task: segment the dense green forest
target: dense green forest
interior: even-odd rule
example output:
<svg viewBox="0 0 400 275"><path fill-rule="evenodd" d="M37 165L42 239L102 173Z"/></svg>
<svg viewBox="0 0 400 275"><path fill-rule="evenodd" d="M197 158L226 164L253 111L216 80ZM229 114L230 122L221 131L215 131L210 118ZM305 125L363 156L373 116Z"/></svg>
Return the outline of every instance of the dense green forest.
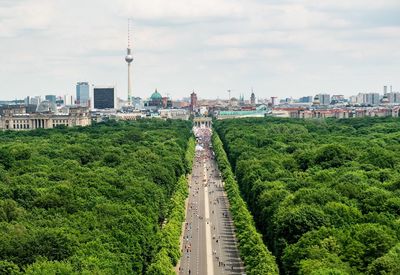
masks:
<svg viewBox="0 0 400 275"><path fill-rule="evenodd" d="M0 133L0 274L104 274L140 274L148 272L149 266L156 262L161 248L167 249L167 253L179 253L174 245L179 234L173 224L181 218L176 212L180 212L186 191L185 173L190 170L190 157L187 153L188 144L193 148L193 141L189 142L191 123L186 121L143 120L138 122L97 124L91 127ZM165 240L165 234L169 234L172 244ZM178 255L167 255L175 259Z"/></svg>
<svg viewBox="0 0 400 275"><path fill-rule="evenodd" d="M247 203L253 215L258 229L262 234L266 244L276 257L282 274L400 274L400 120L391 118L382 119L376 118L337 120L304 120L264 118L216 121L214 125L222 140L239 185L241 194Z"/></svg>

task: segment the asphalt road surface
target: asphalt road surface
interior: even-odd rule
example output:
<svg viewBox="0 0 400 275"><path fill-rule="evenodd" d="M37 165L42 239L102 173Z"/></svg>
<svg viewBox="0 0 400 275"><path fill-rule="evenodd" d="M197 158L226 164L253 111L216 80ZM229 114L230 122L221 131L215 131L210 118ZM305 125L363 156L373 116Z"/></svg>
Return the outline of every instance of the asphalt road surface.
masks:
<svg viewBox="0 0 400 275"><path fill-rule="evenodd" d="M178 265L178 270L179 274L198 274L202 275L235 274L244 274L244 270L237 247L237 242L234 233L234 227L231 215L229 211L229 205L217 165L214 159L212 148L210 148L210 138L211 134L210 129L196 129L196 133L198 138L198 144L196 147L196 154L190 184L190 191L184 228L183 238L181 243L182 249L182 257Z"/></svg>

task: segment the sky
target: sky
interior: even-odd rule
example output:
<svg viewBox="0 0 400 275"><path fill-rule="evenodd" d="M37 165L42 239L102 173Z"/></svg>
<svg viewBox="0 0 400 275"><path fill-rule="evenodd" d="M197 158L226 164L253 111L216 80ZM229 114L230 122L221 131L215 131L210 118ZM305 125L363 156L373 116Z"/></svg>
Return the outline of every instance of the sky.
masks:
<svg viewBox="0 0 400 275"><path fill-rule="evenodd" d="M253 88L257 98L280 97L297 97L322 93L350 95L362 92L383 92L383 85L393 85L393 91L400 91L400 0L392 0L195 0L0 0L0 99L15 99L27 96L53 94L60 95L75 94L75 84L79 81L87 81L94 85L115 85L119 97L127 98L127 66L124 59L126 53L128 17L132 20L133 60L133 95L147 99L156 88L163 95L175 98L188 97L193 90L202 98L227 98L229 89L232 96L238 97L242 94L248 99Z"/></svg>

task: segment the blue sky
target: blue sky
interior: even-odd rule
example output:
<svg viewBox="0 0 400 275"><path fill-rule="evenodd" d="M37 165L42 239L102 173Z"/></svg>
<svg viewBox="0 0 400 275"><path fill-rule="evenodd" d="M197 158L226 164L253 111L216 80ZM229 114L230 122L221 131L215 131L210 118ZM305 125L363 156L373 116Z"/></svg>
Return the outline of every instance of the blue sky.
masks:
<svg viewBox="0 0 400 275"><path fill-rule="evenodd" d="M226 98L228 89L232 90L232 97L243 93L248 98L253 87L257 97L298 97L323 92L349 95L361 92L382 92L382 85L393 85L393 89L400 92L400 0L324 0L273 1L249 0L113 0L0 0L0 99L21 98L28 95L63 94L75 94L75 82L86 81L96 85L116 85L119 96L125 97L127 86L127 70L124 58L127 41L127 18L132 18L134 47L133 80L133 92L135 96L148 97L156 87L163 94L177 98L189 95L193 89L203 98Z"/></svg>

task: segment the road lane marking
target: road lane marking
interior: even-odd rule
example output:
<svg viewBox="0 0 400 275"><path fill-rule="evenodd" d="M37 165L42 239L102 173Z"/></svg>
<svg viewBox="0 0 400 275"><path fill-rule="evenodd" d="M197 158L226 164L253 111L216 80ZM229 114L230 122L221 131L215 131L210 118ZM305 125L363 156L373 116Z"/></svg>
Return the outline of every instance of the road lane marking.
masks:
<svg viewBox="0 0 400 275"><path fill-rule="evenodd" d="M208 189L207 185L204 188L204 194L205 198L204 202L205 206L205 211L206 231L206 240L207 268L207 275L213 275L214 273L213 261L212 248L211 231L210 233L211 227L210 221L209 202ZM206 184L207 184L207 180L206 169L205 165L204 165Z"/></svg>

